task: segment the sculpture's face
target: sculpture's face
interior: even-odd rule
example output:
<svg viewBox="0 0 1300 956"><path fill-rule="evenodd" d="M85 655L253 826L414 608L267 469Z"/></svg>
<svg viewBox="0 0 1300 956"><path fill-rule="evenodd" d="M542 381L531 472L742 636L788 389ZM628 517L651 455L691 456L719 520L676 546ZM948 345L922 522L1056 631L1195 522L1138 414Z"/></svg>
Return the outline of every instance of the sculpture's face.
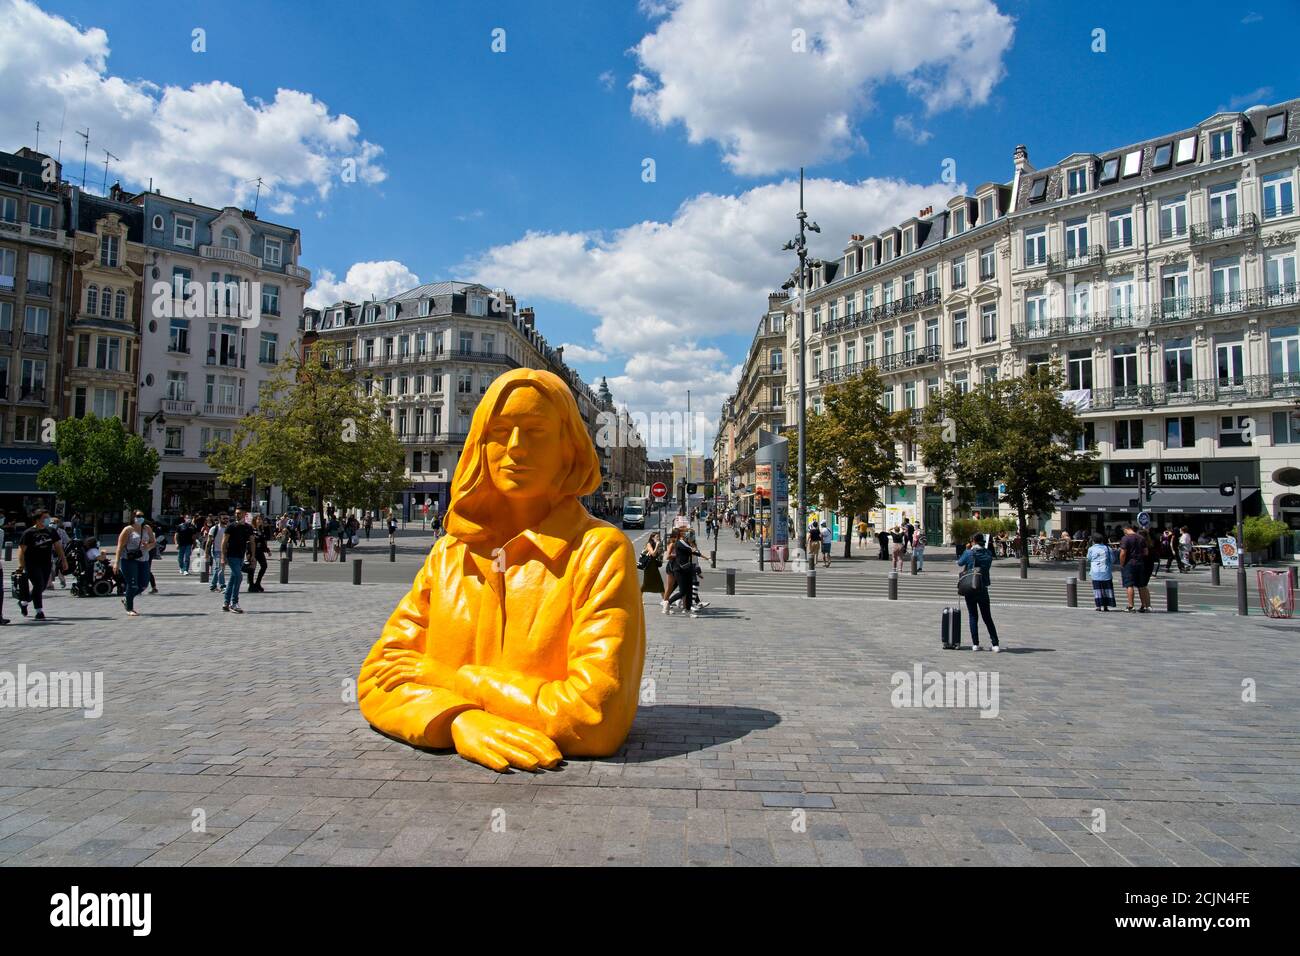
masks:
<svg viewBox="0 0 1300 956"><path fill-rule="evenodd" d="M507 496L523 498L538 497L553 493L558 484L565 464L561 428L553 409L538 389L527 386L512 389L500 411L491 417L487 426L485 449L490 478L498 491Z"/></svg>

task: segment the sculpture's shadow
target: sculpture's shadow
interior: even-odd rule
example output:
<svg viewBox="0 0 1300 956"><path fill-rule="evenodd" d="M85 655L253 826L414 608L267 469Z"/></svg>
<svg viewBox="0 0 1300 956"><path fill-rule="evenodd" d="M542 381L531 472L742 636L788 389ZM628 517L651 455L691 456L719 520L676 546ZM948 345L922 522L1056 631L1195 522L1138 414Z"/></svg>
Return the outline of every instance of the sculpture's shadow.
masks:
<svg viewBox="0 0 1300 956"><path fill-rule="evenodd" d="M768 729L781 723L777 713L757 708L734 706L659 704L639 706L633 726L623 747L610 760L632 763L642 763L684 755L739 739L755 731Z"/></svg>

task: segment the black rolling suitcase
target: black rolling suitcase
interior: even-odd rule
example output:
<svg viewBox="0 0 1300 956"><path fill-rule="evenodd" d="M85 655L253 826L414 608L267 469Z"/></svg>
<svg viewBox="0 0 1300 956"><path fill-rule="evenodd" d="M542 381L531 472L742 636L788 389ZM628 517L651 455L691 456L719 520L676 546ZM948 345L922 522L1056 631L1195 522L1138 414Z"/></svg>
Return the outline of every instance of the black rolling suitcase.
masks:
<svg viewBox="0 0 1300 956"><path fill-rule="evenodd" d="M947 639L944 645L945 649L959 650L961 646L961 611L960 607L945 608L946 621L948 630L945 635Z"/></svg>

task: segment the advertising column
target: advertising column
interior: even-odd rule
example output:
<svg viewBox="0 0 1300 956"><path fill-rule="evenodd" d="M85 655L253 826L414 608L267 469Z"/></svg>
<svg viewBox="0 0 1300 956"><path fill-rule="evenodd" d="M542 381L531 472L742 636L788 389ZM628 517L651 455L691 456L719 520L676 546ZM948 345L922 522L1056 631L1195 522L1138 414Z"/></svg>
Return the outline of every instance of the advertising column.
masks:
<svg viewBox="0 0 1300 956"><path fill-rule="evenodd" d="M766 503L770 509L767 535L772 547L781 549L778 553L784 558L788 558L790 533L789 522L788 440L760 429L759 436L759 446L755 453L756 473L768 480L756 480L756 494L761 487L766 494Z"/></svg>

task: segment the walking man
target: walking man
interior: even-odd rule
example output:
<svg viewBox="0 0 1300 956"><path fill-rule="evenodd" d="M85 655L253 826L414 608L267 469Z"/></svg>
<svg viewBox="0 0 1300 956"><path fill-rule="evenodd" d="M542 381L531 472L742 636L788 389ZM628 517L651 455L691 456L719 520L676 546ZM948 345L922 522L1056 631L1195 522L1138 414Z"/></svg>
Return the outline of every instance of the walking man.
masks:
<svg viewBox="0 0 1300 956"><path fill-rule="evenodd" d="M180 574L186 576L190 575L190 564L196 532L196 528L189 515L184 515L176 530L175 537L178 553L178 565Z"/></svg>
<svg viewBox="0 0 1300 956"><path fill-rule="evenodd" d="M243 509L236 510L234 523L228 526L222 536L220 556L222 565L228 564L230 569L229 579L224 592L223 612L243 613L238 602L244 564L251 559L254 530L251 524L246 523Z"/></svg>
<svg viewBox="0 0 1300 956"><path fill-rule="evenodd" d="M1125 527L1125 534L1120 543L1121 578L1127 594L1127 611L1134 612L1134 590L1138 591L1142 604L1137 610L1144 613L1150 610L1149 578L1150 574L1146 538L1130 525Z"/></svg>

